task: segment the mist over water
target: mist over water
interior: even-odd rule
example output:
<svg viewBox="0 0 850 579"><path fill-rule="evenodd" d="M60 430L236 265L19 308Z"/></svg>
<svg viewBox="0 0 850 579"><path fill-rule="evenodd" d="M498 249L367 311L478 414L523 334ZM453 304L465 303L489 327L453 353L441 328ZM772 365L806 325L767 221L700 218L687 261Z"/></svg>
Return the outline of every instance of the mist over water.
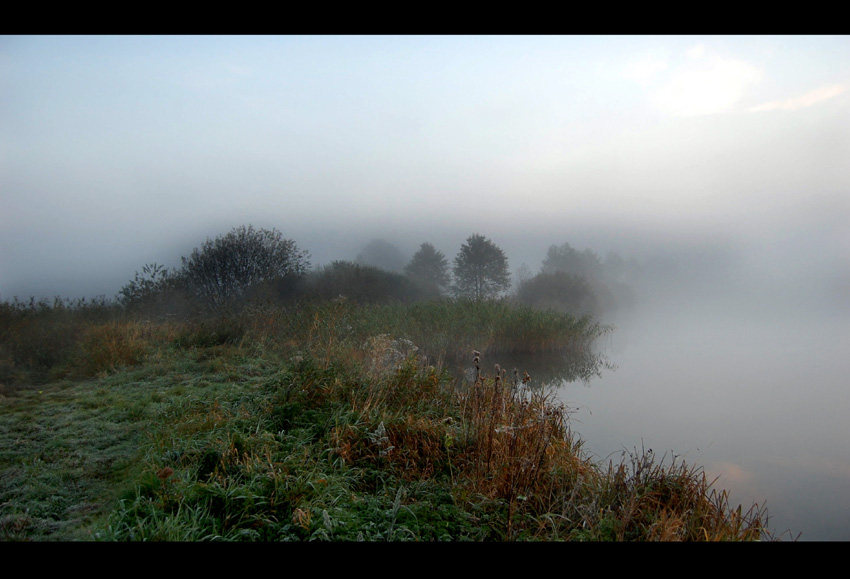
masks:
<svg viewBox="0 0 850 579"><path fill-rule="evenodd" d="M734 504L766 503L770 515L769 528L776 534L789 529L803 540L850 540L850 419L850 392L847 388L850 371L850 335L846 311L819 303L781 299L780 292L726 293L718 286L702 292L696 287L660 294L638 306L631 315L618 318L617 330L599 344L618 367L586 386L579 382L564 385L559 391L560 399L579 410L573 415L574 428L586 442L585 448L599 459L610 457L616 462L621 451L649 448L657 455L678 456L692 464L703 465L711 478L719 476L717 487L729 489Z"/></svg>

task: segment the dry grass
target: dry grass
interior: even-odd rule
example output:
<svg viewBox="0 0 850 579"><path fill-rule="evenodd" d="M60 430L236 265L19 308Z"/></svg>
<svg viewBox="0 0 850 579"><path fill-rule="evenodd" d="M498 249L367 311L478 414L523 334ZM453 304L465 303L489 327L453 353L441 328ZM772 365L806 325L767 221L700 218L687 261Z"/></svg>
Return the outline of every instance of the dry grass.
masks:
<svg viewBox="0 0 850 579"><path fill-rule="evenodd" d="M727 491L714 489L703 470L675 460L657 459L651 451L625 454L620 464L609 463L607 469L592 463L581 451L581 442L569 429L569 410L548 391L525 387L518 371L508 372L497 367L494 377L483 376L480 370L480 356L476 356L477 376L475 381L457 393L456 405L462 410L458 435L459 467L454 473L456 478L466 480L472 490L491 499L506 501L508 508L507 534L509 538L525 537L630 541L748 541L769 538L766 530L767 512L756 504L746 510L729 506Z"/></svg>
<svg viewBox="0 0 850 579"><path fill-rule="evenodd" d="M143 361L148 352L151 337L147 328L137 322L119 321L90 326L86 328L79 342L79 350L74 364L79 373L84 376L90 376L105 372L112 371L122 366L133 366Z"/></svg>

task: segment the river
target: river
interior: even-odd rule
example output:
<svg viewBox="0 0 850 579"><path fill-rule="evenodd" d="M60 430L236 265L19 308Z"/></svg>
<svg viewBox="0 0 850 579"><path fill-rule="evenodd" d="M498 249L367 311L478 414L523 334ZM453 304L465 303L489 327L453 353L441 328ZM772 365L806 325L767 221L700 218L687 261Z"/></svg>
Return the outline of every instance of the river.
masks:
<svg viewBox="0 0 850 579"><path fill-rule="evenodd" d="M599 342L600 350L617 366L615 370L603 370L599 379L561 383L557 396L576 411L572 418L573 429L585 442L585 449L599 460L618 460L623 450L652 448L656 456L676 456L691 464L702 465L711 478L720 477L715 485L729 490L734 505L765 504L769 513L768 530L784 539L817 540L850 540L850 332L847 317L832 311L791 307L791 302L768 304L755 297L747 300L689 299L683 296L640 306L635 314L616 320L617 329Z"/></svg>

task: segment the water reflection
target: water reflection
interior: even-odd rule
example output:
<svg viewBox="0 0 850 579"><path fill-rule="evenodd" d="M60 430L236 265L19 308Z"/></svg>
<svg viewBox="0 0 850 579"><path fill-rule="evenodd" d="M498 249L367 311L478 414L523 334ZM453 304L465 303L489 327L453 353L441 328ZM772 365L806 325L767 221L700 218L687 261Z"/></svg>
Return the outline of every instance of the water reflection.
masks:
<svg viewBox="0 0 850 579"><path fill-rule="evenodd" d="M495 376L497 366L507 371L507 380L520 380L526 371L531 378L528 386L542 388L557 387L580 380L585 386L589 386L592 380L601 377L603 370L615 370L616 366L604 352L587 350L571 350L569 351L533 353L502 353L484 354L481 358L480 366L482 375ZM476 368L471 362L471 355L470 360L458 366L458 372L468 383L476 379ZM516 379L513 370L517 370Z"/></svg>

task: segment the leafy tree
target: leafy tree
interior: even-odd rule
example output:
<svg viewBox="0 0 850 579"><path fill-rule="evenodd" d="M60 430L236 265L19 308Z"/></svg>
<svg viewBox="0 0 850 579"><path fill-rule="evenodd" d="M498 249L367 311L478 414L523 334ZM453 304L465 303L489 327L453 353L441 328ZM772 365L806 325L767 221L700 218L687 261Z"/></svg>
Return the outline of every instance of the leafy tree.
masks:
<svg viewBox="0 0 850 579"><path fill-rule="evenodd" d="M254 229L251 225L235 228L230 232L213 240L207 239L200 249L195 248L190 256L182 258L182 274L187 290L213 308L231 304L256 284L290 276L303 276L309 268L309 253L298 249L294 241L283 238L278 230Z"/></svg>
<svg viewBox="0 0 850 579"><path fill-rule="evenodd" d="M516 299L521 303L542 309L550 309L575 315L597 314L599 310L599 304L594 290L584 277L557 271L552 273L540 273L535 276L520 283L516 293Z"/></svg>
<svg viewBox="0 0 850 579"><path fill-rule="evenodd" d="M386 241L381 239L374 239L363 248L356 258L356 262L362 264L376 267L393 272L400 272L404 269L405 257L397 247Z"/></svg>
<svg viewBox="0 0 850 579"><path fill-rule="evenodd" d="M466 243L462 246L454 261L455 294L461 297L467 297L477 300L496 297L510 286L510 276L507 258L502 250L491 241L480 234L474 234L468 238Z"/></svg>
<svg viewBox="0 0 850 579"><path fill-rule="evenodd" d="M567 243L559 247L554 245L550 246L541 269L541 273L550 273L561 272L585 277L591 281L595 280L599 275L601 268L601 262L596 253L589 249L580 252L572 247Z"/></svg>
<svg viewBox="0 0 850 579"><path fill-rule="evenodd" d="M450 278L447 259L443 253L437 250L429 243L423 243L405 268L405 274L429 292L432 296L438 296L448 289L450 282Z"/></svg>
<svg viewBox="0 0 850 579"><path fill-rule="evenodd" d="M609 252L603 262L593 250L577 251L565 242L562 246L551 246L543 263L539 279L534 279L535 283L525 288L521 301L534 301L539 307L550 307L571 312L585 310L600 314L604 312L612 315L619 307L630 308L635 302L635 293L627 283L631 278L636 277L639 268L635 259L625 260L616 252ZM557 273L562 273L575 278L583 278L583 282L577 279L548 277ZM586 292L592 292L592 299Z"/></svg>

